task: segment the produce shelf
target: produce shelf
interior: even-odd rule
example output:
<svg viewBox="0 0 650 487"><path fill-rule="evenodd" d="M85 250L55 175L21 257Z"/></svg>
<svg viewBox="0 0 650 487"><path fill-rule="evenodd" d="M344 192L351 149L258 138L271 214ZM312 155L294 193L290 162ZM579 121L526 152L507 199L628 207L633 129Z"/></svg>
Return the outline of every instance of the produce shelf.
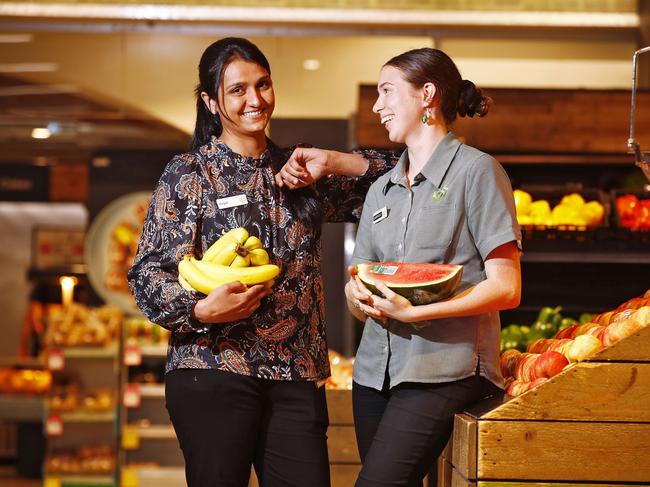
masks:
<svg viewBox="0 0 650 487"><path fill-rule="evenodd" d="M44 486L48 487L51 486L64 487L68 486L81 487L85 486L100 487L115 487L116 485L113 475L101 475L81 474L77 475L69 474L47 474L44 479Z"/></svg>
<svg viewBox="0 0 650 487"><path fill-rule="evenodd" d="M606 252L575 252L571 253L561 252L524 251L521 256L523 262L573 263L598 263L629 264L650 263L650 251L646 253Z"/></svg>
<svg viewBox="0 0 650 487"><path fill-rule="evenodd" d="M494 487L506 485L517 486L562 486L595 484L613 486L647 483L650 478L650 462L644 461L650 443L650 327L645 327L638 332L603 350L586 361L574 364L534 389L507 401L495 400L485 402L456 416L450 456L439 461L439 470L443 471L442 485Z"/></svg>
<svg viewBox="0 0 650 487"><path fill-rule="evenodd" d="M138 387L140 392L141 397L146 398L164 398L165 392L165 388L164 384L141 384L136 383L132 384L129 384L129 387Z"/></svg>
<svg viewBox="0 0 650 487"><path fill-rule="evenodd" d="M114 410L109 411L95 412L78 411L61 413L61 418L64 423L95 423L114 422L116 419L116 414ZM51 412L56 413L56 410Z"/></svg>
<svg viewBox="0 0 650 487"><path fill-rule="evenodd" d="M123 468L122 475L123 479L127 476L137 482L137 487L158 487L162 485L169 487L186 487L185 471L183 467L155 466L135 466L127 465Z"/></svg>
<svg viewBox="0 0 650 487"><path fill-rule="evenodd" d="M140 349L142 356L149 357L167 357L167 344L162 345L140 345Z"/></svg>
<svg viewBox="0 0 650 487"><path fill-rule="evenodd" d="M141 439L175 439L176 437L173 427L170 425L155 425L145 426L133 425L129 425L128 428L133 428Z"/></svg>
<svg viewBox="0 0 650 487"><path fill-rule="evenodd" d="M88 359L104 358L111 359L116 357L118 352L118 348L117 344L113 344L103 347L59 347L58 349L62 351L65 358Z"/></svg>

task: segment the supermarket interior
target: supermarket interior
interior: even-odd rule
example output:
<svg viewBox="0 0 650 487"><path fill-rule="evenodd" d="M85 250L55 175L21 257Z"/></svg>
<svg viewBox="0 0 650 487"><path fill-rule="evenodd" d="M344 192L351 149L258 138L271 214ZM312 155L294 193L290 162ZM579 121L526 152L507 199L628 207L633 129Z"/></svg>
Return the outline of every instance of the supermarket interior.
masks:
<svg viewBox="0 0 650 487"><path fill-rule="evenodd" d="M0 3L0 298L3 338L0 342L0 486L119 487L186 486L184 460L165 405L164 377L170 331L145 319L131 294L126 275L133 262L154 186L173 155L187 151L195 121L196 67L203 48L226 36L246 37L260 47L271 64L276 103L267 134L280 148L304 144L346 152L355 148L402 151L404 146L391 142L374 109L380 67L391 57L413 48L432 47L448 52L462 73L494 100L486 118L458 118L452 130L460 140L497 158L510 179L521 235L521 305L501 312L500 370L506 381L506 395L456 415L451 440L423 483L428 486L496 486L650 485L650 185L650 124L650 53L638 52L650 44L650 2L639 0L230 0L78 1L18 0ZM325 384L329 414L328 447L332 487L352 487L361 467L352 416L352 368L364 325L348 311L344 291L358 227L353 223L326 223L322 229L322 273L331 376ZM260 487L253 471L249 486Z"/></svg>

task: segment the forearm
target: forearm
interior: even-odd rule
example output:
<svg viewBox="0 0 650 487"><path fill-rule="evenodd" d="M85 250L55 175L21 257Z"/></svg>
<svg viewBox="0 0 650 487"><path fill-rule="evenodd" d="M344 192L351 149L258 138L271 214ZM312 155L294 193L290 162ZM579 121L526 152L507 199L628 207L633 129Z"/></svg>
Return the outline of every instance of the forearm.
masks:
<svg viewBox="0 0 650 487"><path fill-rule="evenodd" d="M351 153L346 153L335 151L328 151L328 172L332 174L355 177L364 175L367 171L370 163L361 154Z"/></svg>

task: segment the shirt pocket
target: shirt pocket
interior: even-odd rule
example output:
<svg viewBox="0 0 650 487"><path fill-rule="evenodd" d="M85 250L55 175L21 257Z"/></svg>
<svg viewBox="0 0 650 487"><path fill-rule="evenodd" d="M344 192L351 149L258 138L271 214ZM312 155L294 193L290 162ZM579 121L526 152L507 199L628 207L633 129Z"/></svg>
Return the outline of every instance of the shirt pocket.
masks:
<svg viewBox="0 0 650 487"><path fill-rule="evenodd" d="M447 248L451 245L455 226L456 210L456 206L452 204L432 204L422 207L416 211L414 220L410 225L414 230L415 235L414 238L417 248L424 249L436 249Z"/></svg>

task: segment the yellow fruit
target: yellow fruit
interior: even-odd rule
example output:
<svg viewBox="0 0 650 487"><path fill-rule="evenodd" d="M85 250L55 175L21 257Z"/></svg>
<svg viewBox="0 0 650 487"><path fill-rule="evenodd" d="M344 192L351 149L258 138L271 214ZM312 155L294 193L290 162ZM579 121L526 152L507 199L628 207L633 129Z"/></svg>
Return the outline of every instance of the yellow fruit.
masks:
<svg viewBox="0 0 650 487"><path fill-rule="evenodd" d="M251 264L251 260L250 255L246 254L247 255L236 255L236 256L230 265L232 267L247 267Z"/></svg>
<svg viewBox="0 0 650 487"><path fill-rule="evenodd" d="M178 280L180 284L186 291L191 292L195 292L195 289L187 282L183 276L179 274L178 279Z"/></svg>
<svg viewBox="0 0 650 487"><path fill-rule="evenodd" d="M530 208L530 216L534 218L547 219L551 216L551 208L549 202L546 200L542 199L540 200L536 200L531 203Z"/></svg>
<svg viewBox="0 0 650 487"><path fill-rule="evenodd" d="M574 207L568 205L562 204L558 204L552 211L551 218L555 226L556 225L577 225L576 221L579 217L578 210Z"/></svg>
<svg viewBox="0 0 650 487"><path fill-rule="evenodd" d="M532 196L528 193L521 190L517 189L513 191L513 195L515 203L516 211L518 215L528 215L532 201Z"/></svg>
<svg viewBox="0 0 650 487"><path fill-rule="evenodd" d="M216 257L227 244L235 242L234 243L244 244L249 236L248 232L244 227L240 227L231 230L222 235L219 239L210 246L203 256L203 260L209 261Z"/></svg>
<svg viewBox="0 0 650 487"><path fill-rule="evenodd" d="M517 217L518 223L521 225L529 225L533 224L533 221L531 217L527 215L522 215L518 214Z"/></svg>
<svg viewBox="0 0 650 487"><path fill-rule="evenodd" d="M249 236L246 240L244 244L244 247L249 251L251 251L257 249L262 249L263 247L262 243L258 237L254 236Z"/></svg>
<svg viewBox="0 0 650 487"><path fill-rule="evenodd" d="M202 260L210 261L222 265L231 265L236 257L238 256L238 252L241 246L241 244L237 242L233 242L229 241L223 247L215 256L210 259L205 258Z"/></svg>
<svg viewBox="0 0 650 487"><path fill-rule="evenodd" d="M250 264L254 266L258 266L268 264L270 260L268 254L266 250L262 248L258 248L256 249L250 250L249 254L250 260Z"/></svg>
<svg viewBox="0 0 650 487"><path fill-rule="evenodd" d="M585 203L584 198L579 194L574 192L568 195L563 196L559 204L573 207L578 209L582 207Z"/></svg>
<svg viewBox="0 0 650 487"><path fill-rule="evenodd" d="M585 221L587 226L597 226L601 224L603 220L604 214L604 209L600 202L594 200L590 201L583 206L580 211L580 215Z"/></svg>

